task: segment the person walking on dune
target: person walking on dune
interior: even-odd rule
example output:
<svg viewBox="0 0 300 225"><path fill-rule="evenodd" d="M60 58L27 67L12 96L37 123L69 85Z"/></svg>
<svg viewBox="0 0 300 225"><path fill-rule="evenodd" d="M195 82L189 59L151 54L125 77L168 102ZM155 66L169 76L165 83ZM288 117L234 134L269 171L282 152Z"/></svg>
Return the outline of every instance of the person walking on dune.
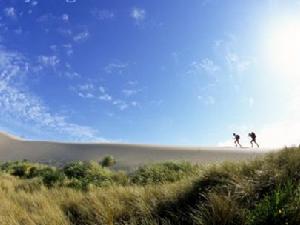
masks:
<svg viewBox="0 0 300 225"><path fill-rule="evenodd" d="M243 146L239 143L240 137L238 134L234 133L233 132L234 142L235 145L237 148L238 146L241 147Z"/></svg>
<svg viewBox="0 0 300 225"><path fill-rule="evenodd" d="M256 134L253 132L249 133L248 135L251 139L250 144L251 142L251 146L253 149L253 144L254 142L259 149L259 146L257 142L256 141Z"/></svg>

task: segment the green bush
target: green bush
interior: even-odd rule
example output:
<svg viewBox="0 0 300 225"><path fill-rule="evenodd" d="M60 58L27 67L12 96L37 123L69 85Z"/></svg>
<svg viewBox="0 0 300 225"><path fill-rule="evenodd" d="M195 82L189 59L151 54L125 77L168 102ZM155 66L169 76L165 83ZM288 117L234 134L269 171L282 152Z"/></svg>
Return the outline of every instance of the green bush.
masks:
<svg viewBox="0 0 300 225"><path fill-rule="evenodd" d="M300 209L298 204L300 203L299 194L299 188L296 190L292 183L288 183L287 186L278 189L270 194L266 196L260 201L257 204L254 209L249 212L248 221L247 225L256 225L271 224L275 225L288 224L300 224Z"/></svg>
<svg viewBox="0 0 300 225"><path fill-rule="evenodd" d="M163 163L159 163L151 165L148 165L141 167L135 171L130 175L131 182L135 184L139 184L143 185L148 184L158 184L178 181L184 178L191 177L199 174L200 169L199 166L186 162L165 162Z"/></svg>
<svg viewBox="0 0 300 225"><path fill-rule="evenodd" d="M42 180L44 184L48 187L52 187L56 185L62 185L64 181L65 177L64 173L62 171L55 169L52 170L50 169L46 170L45 170L42 176Z"/></svg>
<svg viewBox="0 0 300 225"><path fill-rule="evenodd" d="M112 183L112 178L113 172L107 169L102 167L102 166L95 162L84 162L78 161L80 162L74 162L67 165L63 168L63 171L66 176L70 179L76 179L78 180L77 184L81 183L82 186L85 186L89 184L93 184L97 186L106 186Z"/></svg>
<svg viewBox="0 0 300 225"><path fill-rule="evenodd" d="M103 166L101 167L111 167L115 165L116 163L116 161L113 156L107 156L105 157L104 157L102 161L99 163Z"/></svg>

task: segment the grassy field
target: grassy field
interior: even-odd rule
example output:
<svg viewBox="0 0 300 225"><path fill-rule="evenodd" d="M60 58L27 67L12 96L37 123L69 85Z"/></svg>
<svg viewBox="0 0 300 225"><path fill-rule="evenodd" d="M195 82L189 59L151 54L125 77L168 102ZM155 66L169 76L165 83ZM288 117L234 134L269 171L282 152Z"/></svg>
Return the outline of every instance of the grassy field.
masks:
<svg viewBox="0 0 300 225"><path fill-rule="evenodd" d="M113 158L109 157L104 159L100 162L71 162L60 169L26 161L5 163L1 165L0 188L0 224L6 225L53 224L99 225L103 224L162 225L172 224L187 225L227 225L234 224L239 225L292 224L296 225L300 223L300 148L290 148L274 153L269 153L263 158L246 162L234 163L225 163L205 166L193 165L187 162L168 162L144 166L132 172L116 171L109 168L115 163Z"/></svg>

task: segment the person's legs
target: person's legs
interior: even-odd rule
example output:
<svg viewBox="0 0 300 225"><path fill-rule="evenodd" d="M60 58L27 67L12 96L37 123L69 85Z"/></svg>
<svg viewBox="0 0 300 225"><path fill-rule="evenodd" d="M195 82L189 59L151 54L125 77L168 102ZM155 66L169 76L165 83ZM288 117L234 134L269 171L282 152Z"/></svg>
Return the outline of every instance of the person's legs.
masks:
<svg viewBox="0 0 300 225"><path fill-rule="evenodd" d="M239 144L239 140L238 139L237 144L240 146L238 147L242 147L240 143Z"/></svg>
<svg viewBox="0 0 300 225"><path fill-rule="evenodd" d="M256 139L254 139L254 142L259 149L259 146L257 142L256 143Z"/></svg>
<svg viewBox="0 0 300 225"><path fill-rule="evenodd" d="M259 146L256 141L256 138L254 138L253 141L256 145L259 149Z"/></svg>
<svg viewBox="0 0 300 225"><path fill-rule="evenodd" d="M253 147L253 140L251 140L250 142L251 144L252 149Z"/></svg>

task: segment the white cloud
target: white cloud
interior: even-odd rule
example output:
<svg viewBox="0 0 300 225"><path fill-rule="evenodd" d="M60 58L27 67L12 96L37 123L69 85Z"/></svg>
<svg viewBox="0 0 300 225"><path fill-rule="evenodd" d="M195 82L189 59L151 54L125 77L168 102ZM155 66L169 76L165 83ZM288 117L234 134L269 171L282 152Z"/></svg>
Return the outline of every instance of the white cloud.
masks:
<svg viewBox="0 0 300 225"><path fill-rule="evenodd" d="M52 67L56 67L60 62L60 61L58 57L54 55L53 56L49 56L41 55L43 56L39 56L38 59L39 63L40 63L45 66Z"/></svg>
<svg viewBox="0 0 300 225"><path fill-rule="evenodd" d="M16 16L16 11L14 7L7 7L9 8L5 8L4 11L5 15L8 17L12 18L16 18L17 14Z"/></svg>
<svg viewBox="0 0 300 225"><path fill-rule="evenodd" d="M112 98L109 94L105 93L101 95L97 98L100 100L104 101L108 101L108 102L112 101Z"/></svg>
<svg viewBox="0 0 300 225"><path fill-rule="evenodd" d="M207 58L206 58L199 61L193 61L190 66L188 73L197 74L201 74L201 72L204 72L208 74L212 74L216 73L219 69L219 66L215 64L215 62Z"/></svg>
<svg viewBox="0 0 300 225"><path fill-rule="evenodd" d="M198 98L200 101L207 105L214 105L216 102L215 98L212 96L203 96L199 95Z"/></svg>
<svg viewBox="0 0 300 225"><path fill-rule="evenodd" d="M73 36L73 40L76 42L82 42L86 41L89 37L90 35L88 31L82 31L84 32L77 33L77 34Z"/></svg>
<svg viewBox="0 0 300 225"><path fill-rule="evenodd" d="M131 86L135 86L139 83L136 81L128 81L127 84Z"/></svg>
<svg viewBox="0 0 300 225"><path fill-rule="evenodd" d="M245 71L252 65L253 61L249 59L241 59L241 57L236 53L232 52L228 52L225 58L230 70L239 73L241 73Z"/></svg>
<svg viewBox="0 0 300 225"><path fill-rule="evenodd" d="M69 15L68 14L64 14L62 15L62 19L64 22L68 22L69 20Z"/></svg>
<svg viewBox="0 0 300 225"><path fill-rule="evenodd" d="M120 63L111 63L106 66L105 67L104 69L106 73L110 74L114 73L123 74L123 73L126 69L128 67L128 63L124 63L118 62Z"/></svg>
<svg viewBox="0 0 300 225"><path fill-rule="evenodd" d="M136 8L136 7L132 9L130 13L130 16L137 22L135 23L139 23L143 21L146 17L146 13L145 9L140 8Z"/></svg>
<svg viewBox="0 0 300 225"><path fill-rule="evenodd" d="M78 96L84 98L94 98L95 96L91 93L86 93L78 92Z"/></svg>
<svg viewBox="0 0 300 225"><path fill-rule="evenodd" d="M122 92L125 96L130 97L135 95L141 91L137 89L123 89Z"/></svg>
<svg viewBox="0 0 300 225"><path fill-rule="evenodd" d="M38 3L38 1L32 1L31 5L34 6L36 6Z"/></svg>
<svg viewBox="0 0 300 225"><path fill-rule="evenodd" d="M132 101L131 104L133 106L137 106L139 104L135 101Z"/></svg>
<svg viewBox="0 0 300 225"><path fill-rule="evenodd" d="M18 35L22 34L23 32L22 28L20 27L14 30L14 32Z"/></svg>
<svg viewBox="0 0 300 225"><path fill-rule="evenodd" d="M50 23L57 20L57 17L50 13L45 13L47 14L44 14L40 16L36 19L37 22L42 23Z"/></svg>
<svg viewBox="0 0 300 225"><path fill-rule="evenodd" d="M202 59L199 65L202 69L208 73L214 73L218 71L219 69L219 67L211 60L207 58L203 59Z"/></svg>
<svg viewBox="0 0 300 225"><path fill-rule="evenodd" d="M95 9L91 11L92 16L93 16L97 19L99 20L112 19L116 16L115 15L113 11L105 9Z"/></svg>
<svg viewBox="0 0 300 225"><path fill-rule="evenodd" d="M93 84L89 83L85 84L83 84L78 86L78 89L81 91L91 91L95 90L95 88Z"/></svg>
<svg viewBox="0 0 300 225"><path fill-rule="evenodd" d="M243 56L239 53L236 51L235 44L237 42L238 38L233 34L228 34L226 35L226 39L220 39L215 41L213 47L217 54L221 56L224 60L228 70L232 73L236 74L240 74L244 72L250 68L255 62L255 57Z"/></svg>
<svg viewBox="0 0 300 225"><path fill-rule="evenodd" d="M129 101L128 99L122 99L116 98L109 94L105 87L101 85L98 86L91 83L85 83L87 84L82 84L75 87L71 87L70 90L74 92L78 96L82 98L88 99L92 99L102 101L117 107L118 109L122 111L131 107L135 107L139 105L138 102L137 102L133 100ZM126 90L122 90L122 93L130 97L139 92L141 90L130 90L124 89Z"/></svg>
<svg viewBox="0 0 300 225"><path fill-rule="evenodd" d="M28 72L28 63L21 54L15 53L8 51L1 47L0 49L0 109L1 119L9 118L13 118L23 124L29 123L31 128L33 126L39 129L54 131L71 136L71 137L81 139L97 139L97 131L94 129L87 126L82 126L75 123L67 122L67 117L52 113L42 101L41 99L18 86L17 84L22 76L26 76Z"/></svg>
<svg viewBox="0 0 300 225"><path fill-rule="evenodd" d="M113 101L113 105L119 106L117 107L122 111L128 108L129 107L127 103L122 100L115 100Z"/></svg>
<svg viewBox="0 0 300 225"><path fill-rule="evenodd" d="M82 84L72 88L72 90L76 92L79 97L84 98L96 99L109 102L113 100L113 98L108 94L106 90L103 86L95 87L95 85L91 83L85 83L87 84Z"/></svg>
<svg viewBox="0 0 300 225"><path fill-rule="evenodd" d="M71 44L65 44L61 46L65 49L65 51L66 55L70 56L73 55L74 52L73 47Z"/></svg>

